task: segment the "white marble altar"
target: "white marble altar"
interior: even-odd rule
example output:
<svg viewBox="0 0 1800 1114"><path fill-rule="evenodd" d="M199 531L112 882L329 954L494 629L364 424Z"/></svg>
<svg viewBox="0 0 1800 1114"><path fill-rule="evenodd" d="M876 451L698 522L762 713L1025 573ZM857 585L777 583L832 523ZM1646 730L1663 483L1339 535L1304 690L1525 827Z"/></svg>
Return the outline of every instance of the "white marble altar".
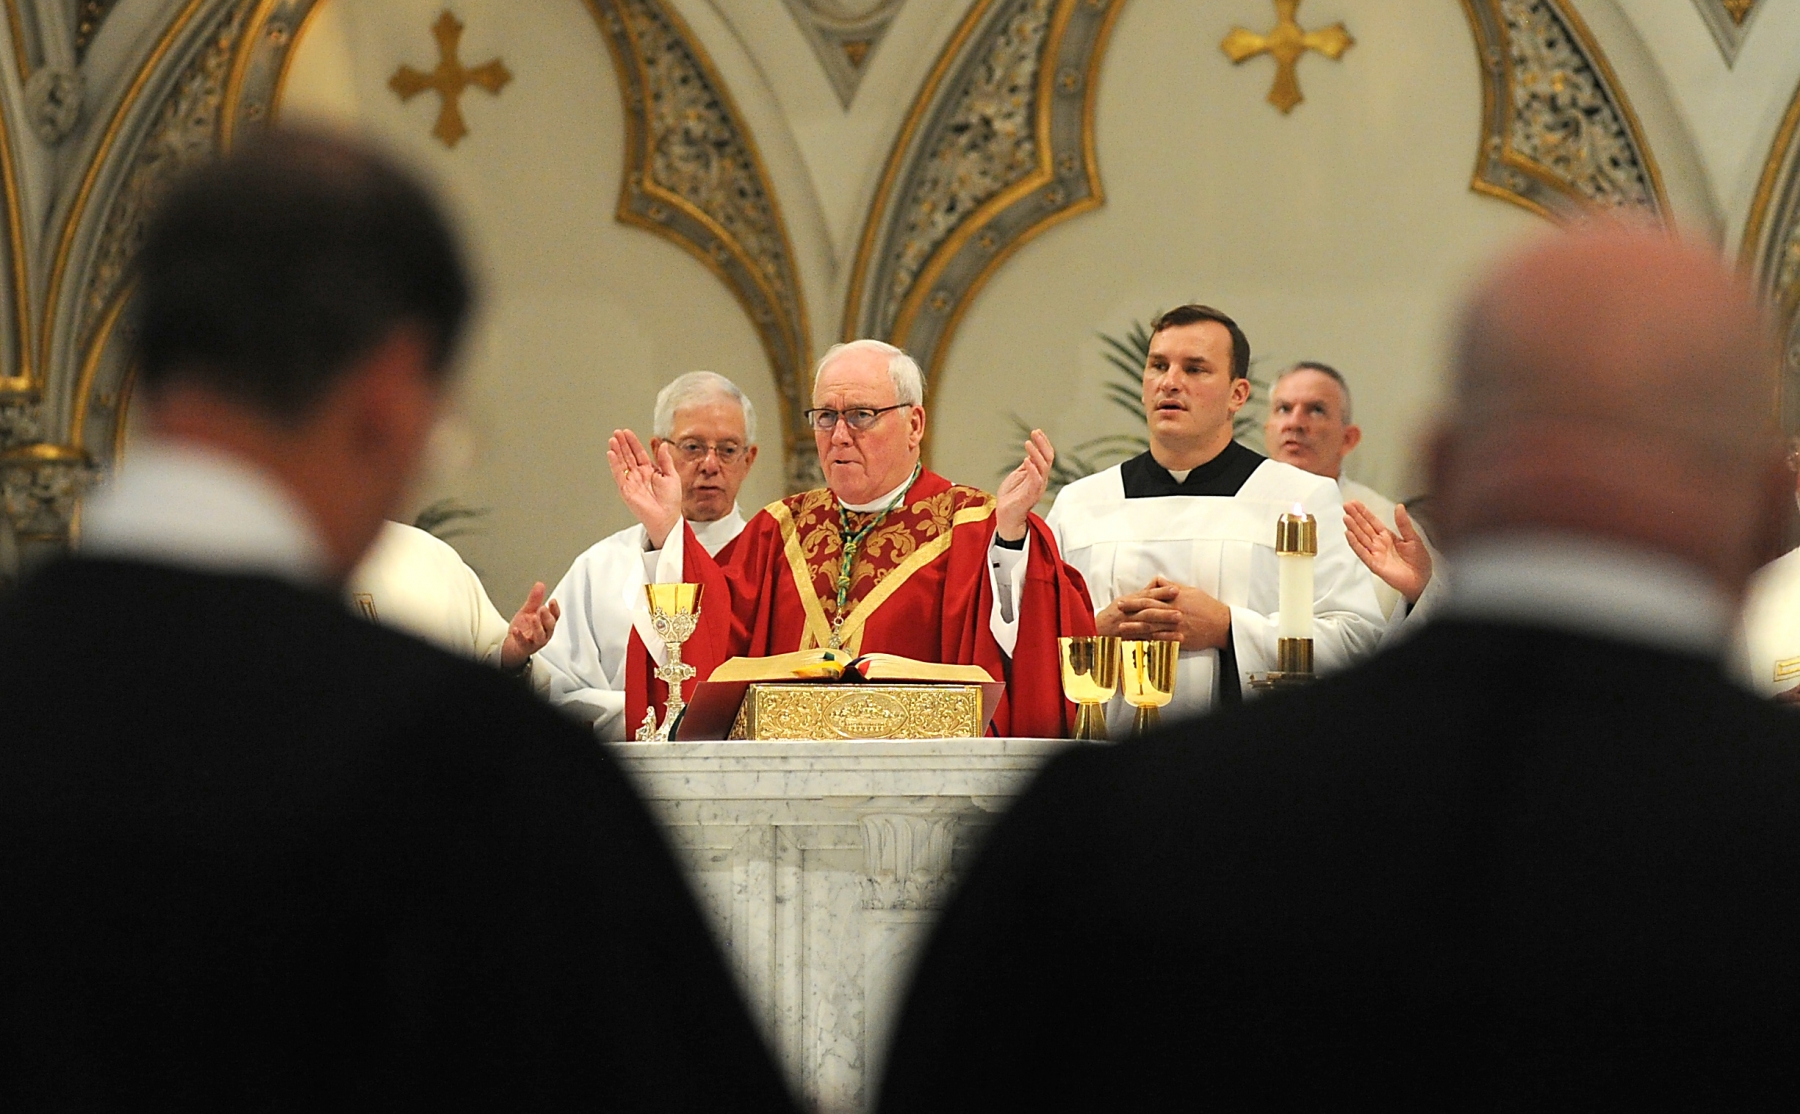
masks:
<svg viewBox="0 0 1800 1114"><path fill-rule="evenodd" d="M865 1109L880 1068L880 1055L925 934L983 833L1024 787L1038 766L1066 740L984 739L915 741L627 743L616 751L662 819L780 1060L797 1090L817 1111L851 1112Z"/></svg>

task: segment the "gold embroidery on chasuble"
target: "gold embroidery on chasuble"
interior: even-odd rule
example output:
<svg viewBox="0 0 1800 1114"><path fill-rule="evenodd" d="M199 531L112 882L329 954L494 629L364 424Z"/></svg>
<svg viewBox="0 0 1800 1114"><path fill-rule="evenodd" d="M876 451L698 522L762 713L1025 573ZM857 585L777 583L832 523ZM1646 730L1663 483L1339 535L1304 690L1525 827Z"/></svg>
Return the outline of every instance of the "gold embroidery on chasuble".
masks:
<svg viewBox="0 0 1800 1114"><path fill-rule="evenodd" d="M976 489L956 485L945 491L898 508L863 542L854 559L840 634L845 649L860 654L862 634L869 617L914 574L948 550L955 526L983 520L994 513L994 498ZM781 528L788 565L807 618L800 650L826 646L838 617L837 584L843 553L843 538L836 499L825 488L786 498L766 508ZM879 512L849 513L849 524L852 531Z"/></svg>

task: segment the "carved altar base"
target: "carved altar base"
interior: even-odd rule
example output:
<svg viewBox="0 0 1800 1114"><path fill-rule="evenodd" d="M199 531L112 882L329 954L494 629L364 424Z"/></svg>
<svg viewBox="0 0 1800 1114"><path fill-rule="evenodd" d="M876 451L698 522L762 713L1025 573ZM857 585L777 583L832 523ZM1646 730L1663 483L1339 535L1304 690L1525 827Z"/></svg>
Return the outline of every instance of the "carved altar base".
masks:
<svg viewBox="0 0 1800 1114"><path fill-rule="evenodd" d="M890 1027L925 934L983 834L1049 755L1069 744L1062 740L959 739L906 741L627 743L616 748L624 765L659 814L779 1059L796 1089L815 1110L849 1112L867 1109Z"/></svg>

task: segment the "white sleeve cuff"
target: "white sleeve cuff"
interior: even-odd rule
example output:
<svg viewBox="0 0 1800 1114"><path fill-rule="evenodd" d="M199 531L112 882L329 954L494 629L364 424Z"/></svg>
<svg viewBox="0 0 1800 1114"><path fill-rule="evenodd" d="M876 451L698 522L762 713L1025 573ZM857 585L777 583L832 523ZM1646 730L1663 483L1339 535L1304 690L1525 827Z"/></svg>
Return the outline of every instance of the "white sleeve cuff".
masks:
<svg viewBox="0 0 1800 1114"><path fill-rule="evenodd" d="M990 615L990 630L1002 651L1009 657L1013 655L1018 637L1018 616L1030 546L1016 549L1001 546L997 539L990 544L987 561L993 590L994 605Z"/></svg>

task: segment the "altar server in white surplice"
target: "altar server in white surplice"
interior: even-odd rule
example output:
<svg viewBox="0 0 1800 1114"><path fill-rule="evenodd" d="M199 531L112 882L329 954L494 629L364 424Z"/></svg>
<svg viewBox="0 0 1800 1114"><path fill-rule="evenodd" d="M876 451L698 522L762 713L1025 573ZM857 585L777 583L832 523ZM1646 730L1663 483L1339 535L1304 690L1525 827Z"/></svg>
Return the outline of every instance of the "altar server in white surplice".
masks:
<svg viewBox="0 0 1800 1114"><path fill-rule="evenodd" d="M1155 322L1143 384L1151 450L1063 488L1047 518L1066 561L1083 572L1094 601L1099 633L1181 642L1174 700L1164 715L1189 716L1240 700L1250 674L1275 669L1278 568L1274 544L1277 517L1298 505L1317 518L1319 552L1315 562L1315 668L1336 670L1373 651L1385 627L1371 576L1345 542L1341 496L1336 482L1266 458L1232 440L1232 418L1249 398L1249 345L1235 321L1210 307L1191 305L1169 311ZM1107 718L1113 737L1122 737L1132 711L1116 698Z"/></svg>
<svg viewBox="0 0 1800 1114"><path fill-rule="evenodd" d="M1390 531L1397 530L1395 501L1343 474L1345 458L1362 442L1362 430L1352 422L1351 389L1341 373L1327 364L1303 360L1278 376L1270 391L1269 412L1264 431L1264 442L1269 458L1337 481L1343 501L1361 501ZM1374 584L1383 615L1392 621L1402 594L1378 578Z"/></svg>
<svg viewBox="0 0 1800 1114"><path fill-rule="evenodd" d="M642 589L654 576L656 558L643 525L634 525L596 543L578 557L552 594L565 618L537 659L550 678L549 699L557 706L591 725L599 738L617 741L627 737L624 719L626 652L633 623L647 620ZM704 370L680 375L658 393L653 419L652 454L664 441L670 445L683 488L682 514L702 546L716 558L746 526L735 499L757 452L754 405L729 378Z"/></svg>

